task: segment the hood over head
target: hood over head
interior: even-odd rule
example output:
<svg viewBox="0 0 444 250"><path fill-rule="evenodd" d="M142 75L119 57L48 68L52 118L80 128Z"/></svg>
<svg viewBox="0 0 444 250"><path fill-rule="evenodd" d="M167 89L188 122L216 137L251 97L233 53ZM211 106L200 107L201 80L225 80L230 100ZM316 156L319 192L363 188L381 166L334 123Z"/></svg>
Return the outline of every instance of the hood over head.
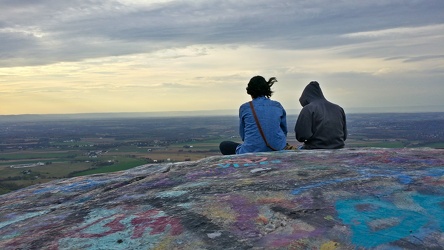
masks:
<svg viewBox="0 0 444 250"><path fill-rule="evenodd" d="M321 89L318 82L316 81L311 81L305 88L299 100L300 103L303 107L314 101L318 99L325 99L325 98Z"/></svg>

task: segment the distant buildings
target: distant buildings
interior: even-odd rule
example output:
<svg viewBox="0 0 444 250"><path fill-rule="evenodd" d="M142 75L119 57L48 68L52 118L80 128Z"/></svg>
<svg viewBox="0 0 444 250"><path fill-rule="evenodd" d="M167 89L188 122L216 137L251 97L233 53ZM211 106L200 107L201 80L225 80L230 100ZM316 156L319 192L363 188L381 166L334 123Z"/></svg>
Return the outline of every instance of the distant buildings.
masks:
<svg viewBox="0 0 444 250"><path fill-rule="evenodd" d="M10 165L10 168L18 169L21 168L30 168L39 166L43 166L46 164L42 162L38 162L36 163L20 164L14 165Z"/></svg>
<svg viewBox="0 0 444 250"><path fill-rule="evenodd" d="M96 158L100 155L108 152L106 151L99 150L95 151L89 151L87 155L88 155L89 158Z"/></svg>

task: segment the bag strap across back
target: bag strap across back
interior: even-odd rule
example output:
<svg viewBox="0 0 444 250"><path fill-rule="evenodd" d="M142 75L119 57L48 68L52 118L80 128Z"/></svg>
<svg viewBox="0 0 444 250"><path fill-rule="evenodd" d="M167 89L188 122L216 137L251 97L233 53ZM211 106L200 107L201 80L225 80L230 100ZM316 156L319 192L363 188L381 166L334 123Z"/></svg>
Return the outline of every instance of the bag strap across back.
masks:
<svg viewBox="0 0 444 250"><path fill-rule="evenodd" d="M277 150L273 148L273 147L269 145L268 141L267 141L264 133L262 129L259 121L256 114L252 101L249 102L249 103L254 117L258 128L261 135L264 140L264 141L267 146L268 147L274 151L278 151Z"/></svg>

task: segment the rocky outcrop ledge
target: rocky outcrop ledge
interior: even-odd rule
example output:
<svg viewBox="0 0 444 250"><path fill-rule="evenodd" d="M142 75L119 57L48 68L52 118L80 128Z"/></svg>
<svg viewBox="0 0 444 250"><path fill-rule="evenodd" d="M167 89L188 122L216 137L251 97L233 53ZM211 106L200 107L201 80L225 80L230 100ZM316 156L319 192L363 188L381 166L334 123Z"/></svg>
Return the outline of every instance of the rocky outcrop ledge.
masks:
<svg viewBox="0 0 444 250"><path fill-rule="evenodd" d="M205 158L199 161L151 165L145 165L126 171L65 179L30 187L0 196L0 249L324 249L444 249L444 150L423 148L419 149L395 149L365 148L359 149L286 151Z"/></svg>

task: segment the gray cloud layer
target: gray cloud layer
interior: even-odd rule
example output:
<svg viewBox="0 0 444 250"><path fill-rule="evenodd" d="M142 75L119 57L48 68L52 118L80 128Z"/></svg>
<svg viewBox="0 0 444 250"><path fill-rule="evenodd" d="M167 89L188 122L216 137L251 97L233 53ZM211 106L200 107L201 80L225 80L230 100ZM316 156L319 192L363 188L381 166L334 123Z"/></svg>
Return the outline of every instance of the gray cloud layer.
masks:
<svg viewBox="0 0 444 250"><path fill-rule="evenodd" d="M173 1L148 4L128 4L123 1L72 0L68 1L50 0L3 0L0 4L2 11L0 18L0 67L47 64L63 61L75 61L91 58L149 52L161 49L199 44L252 44L280 49L302 49L326 47L363 43L373 40L372 36L351 37L345 35L353 33L367 32L405 27L415 27L444 24L444 0L420 0L410 1L398 0L354 1L350 0L336 1L321 0L311 1L273 1L257 0L235 1ZM424 60L432 55L421 54L404 60ZM382 56L386 53L375 48L375 53ZM390 56L406 56L399 53Z"/></svg>

